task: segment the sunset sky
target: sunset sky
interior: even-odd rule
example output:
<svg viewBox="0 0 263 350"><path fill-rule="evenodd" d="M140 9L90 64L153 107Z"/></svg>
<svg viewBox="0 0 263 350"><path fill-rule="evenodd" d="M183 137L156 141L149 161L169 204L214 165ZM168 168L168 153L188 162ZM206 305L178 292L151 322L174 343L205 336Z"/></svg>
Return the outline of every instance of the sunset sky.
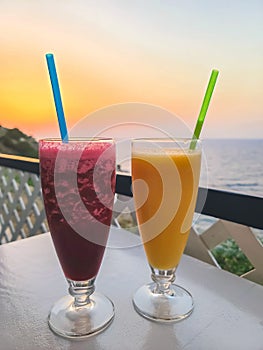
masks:
<svg viewBox="0 0 263 350"><path fill-rule="evenodd" d="M177 115L193 130L212 68L220 72L203 131L203 137L216 138L228 137L243 138L263 138L263 0L257 0L109 0L37 0L0 0L0 36L1 40L0 91L0 125L7 127L16 127L37 138L45 136L58 136L58 128L45 57L46 52L52 52L55 56L65 112L69 129L84 117L97 110L113 104L136 102L157 105ZM103 126L103 118L97 122ZM146 118L151 124L151 115ZM122 116L128 123L128 116Z"/></svg>

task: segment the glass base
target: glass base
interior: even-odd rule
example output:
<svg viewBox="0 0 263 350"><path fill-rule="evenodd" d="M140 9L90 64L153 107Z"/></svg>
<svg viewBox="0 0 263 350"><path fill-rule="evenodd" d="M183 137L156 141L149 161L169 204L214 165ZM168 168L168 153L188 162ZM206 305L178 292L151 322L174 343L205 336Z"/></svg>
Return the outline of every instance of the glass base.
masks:
<svg viewBox="0 0 263 350"><path fill-rule="evenodd" d="M76 338L87 337L102 331L109 326L114 316L114 306L111 300L99 293L95 292L90 296L90 303L83 306L75 306L73 296L66 296L57 301L50 312L48 319L48 324L53 331L61 336L68 338Z"/></svg>
<svg viewBox="0 0 263 350"><path fill-rule="evenodd" d="M135 309L139 314L148 319L158 322L176 322L181 320L187 317L192 313L194 306L192 295L185 289L175 284L171 284L170 288L168 293L159 293L155 291L156 287L156 283L149 283L151 284L145 285L138 289L133 298L133 304Z"/></svg>

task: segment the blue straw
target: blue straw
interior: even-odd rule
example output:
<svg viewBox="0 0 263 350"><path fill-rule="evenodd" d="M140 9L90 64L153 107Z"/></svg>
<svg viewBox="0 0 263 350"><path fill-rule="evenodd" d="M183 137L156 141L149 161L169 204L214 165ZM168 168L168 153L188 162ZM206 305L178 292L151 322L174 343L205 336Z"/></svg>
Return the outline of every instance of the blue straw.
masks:
<svg viewBox="0 0 263 350"><path fill-rule="evenodd" d="M54 100L57 114L59 125L61 137L63 142L68 142L68 135L66 123L64 113L61 97L58 80L53 54L48 53L50 54L46 54L46 58L50 77L53 93Z"/></svg>

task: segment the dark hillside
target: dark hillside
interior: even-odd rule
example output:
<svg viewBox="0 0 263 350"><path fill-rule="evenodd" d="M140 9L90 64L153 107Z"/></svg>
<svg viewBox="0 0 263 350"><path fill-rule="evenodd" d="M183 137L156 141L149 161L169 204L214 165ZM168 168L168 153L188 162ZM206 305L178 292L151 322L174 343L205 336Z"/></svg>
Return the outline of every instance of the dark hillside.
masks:
<svg viewBox="0 0 263 350"><path fill-rule="evenodd" d="M25 134L18 129L17 128L11 129L6 128L0 125L0 153L12 154L13 155L23 156L37 158L38 156L38 144L36 140L32 137Z"/></svg>

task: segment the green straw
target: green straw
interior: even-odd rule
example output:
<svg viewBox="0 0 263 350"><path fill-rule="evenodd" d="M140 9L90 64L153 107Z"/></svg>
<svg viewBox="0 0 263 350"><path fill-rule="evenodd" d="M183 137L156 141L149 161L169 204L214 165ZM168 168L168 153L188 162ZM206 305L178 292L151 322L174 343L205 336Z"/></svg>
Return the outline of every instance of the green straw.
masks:
<svg viewBox="0 0 263 350"><path fill-rule="evenodd" d="M199 115L195 128L194 132L190 146L190 149L193 150L195 149L197 141L200 135L204 121L209 105L211 98L215 85L219 72L218 70L212 70L212 71L209 82L207 88L204 98Z"/></svg>

